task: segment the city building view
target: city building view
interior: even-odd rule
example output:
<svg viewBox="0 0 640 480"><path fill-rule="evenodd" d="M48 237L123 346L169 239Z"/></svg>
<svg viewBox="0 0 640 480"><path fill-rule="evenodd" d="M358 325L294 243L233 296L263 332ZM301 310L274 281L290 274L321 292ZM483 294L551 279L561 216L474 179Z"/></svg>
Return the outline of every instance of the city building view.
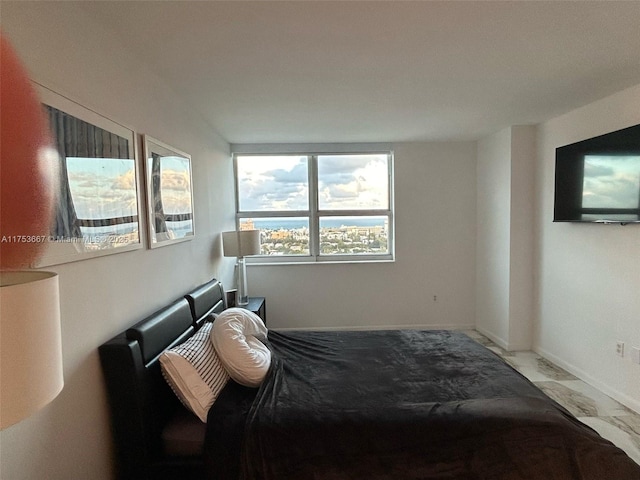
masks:
<svg viewBox="0 0 640 480"><path fill-rule="evenodd" d="M320 227L320 255L371 254L388 254L388 225L385 219L376 220L365 225L332 222L333 225L323 226L322 221ZM249 219L243 219L240 223L240 230L260 229L261 235L261 255L310 255L308 220L297 221L298 225L287 225L284 221L279 225L273 219L264 221ZM352 223L363 223L363 219L356 219Z"/></svg>

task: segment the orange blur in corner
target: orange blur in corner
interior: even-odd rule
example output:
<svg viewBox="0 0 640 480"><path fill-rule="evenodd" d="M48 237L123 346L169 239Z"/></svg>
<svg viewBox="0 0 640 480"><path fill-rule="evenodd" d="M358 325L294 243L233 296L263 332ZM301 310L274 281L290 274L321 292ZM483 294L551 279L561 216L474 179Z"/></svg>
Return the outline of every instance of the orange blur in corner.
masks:
<svg viewBox="0 0 640 480"><path fill-rule="evenodd" d="M17 269L33 264L47 245L41 241L31 241L48 236L57 182L57 155L52 143L48 125L39 100L25 69L8 41L0 35L1 48L0 55L0 269Z"/></svg>

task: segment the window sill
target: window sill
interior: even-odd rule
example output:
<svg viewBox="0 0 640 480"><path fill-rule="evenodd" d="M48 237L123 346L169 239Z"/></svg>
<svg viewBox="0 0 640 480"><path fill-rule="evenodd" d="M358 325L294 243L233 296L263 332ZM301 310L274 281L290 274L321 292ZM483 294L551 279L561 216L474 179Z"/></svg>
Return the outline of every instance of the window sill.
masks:
<svg viewBox="0 0 640 480"><path fill-rule="evenodd" d="M247 266L261 266L308 265L343 265L347 264L351 265L358 264L370 264L391 263L395 263L395 258L391 257L379 258L344 259L325 259L319 260L306 257L303 259L282 259L266 261L262 259L247 259Z"/></svg>

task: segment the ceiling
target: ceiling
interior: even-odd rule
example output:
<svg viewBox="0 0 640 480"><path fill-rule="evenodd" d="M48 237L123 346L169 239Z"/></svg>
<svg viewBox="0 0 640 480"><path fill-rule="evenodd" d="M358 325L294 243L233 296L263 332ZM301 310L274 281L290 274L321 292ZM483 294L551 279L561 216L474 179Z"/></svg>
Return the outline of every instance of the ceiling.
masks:
<svg viewBox="0 0 640 480"><path fill-rule="evenodd" d="M512 125L539 123L640 82L640 1L567 2L563 1L482 1L468 2L446 1L343 1L325 2L165 1L143 2L90 1L73 4L113 31L119 40L162 78L221 135L231 143L380 142L460 140L477 139Z"/></svg>

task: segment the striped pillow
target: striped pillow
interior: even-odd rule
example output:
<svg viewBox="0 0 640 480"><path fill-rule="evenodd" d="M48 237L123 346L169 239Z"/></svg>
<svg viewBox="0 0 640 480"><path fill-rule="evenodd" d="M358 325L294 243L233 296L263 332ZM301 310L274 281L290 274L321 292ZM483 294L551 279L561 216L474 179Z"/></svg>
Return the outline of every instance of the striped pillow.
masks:
<svg viewBox="0 0 640 480"><path fill-rule="evenodd" d="M229 379L229 375L221 364L217 354L210 340L210 333L213 323L205 323L196 333L185 342L162 353L159 360L164 378L185 407L189 409L204 422L206 423L208 411Z"/></svg>

